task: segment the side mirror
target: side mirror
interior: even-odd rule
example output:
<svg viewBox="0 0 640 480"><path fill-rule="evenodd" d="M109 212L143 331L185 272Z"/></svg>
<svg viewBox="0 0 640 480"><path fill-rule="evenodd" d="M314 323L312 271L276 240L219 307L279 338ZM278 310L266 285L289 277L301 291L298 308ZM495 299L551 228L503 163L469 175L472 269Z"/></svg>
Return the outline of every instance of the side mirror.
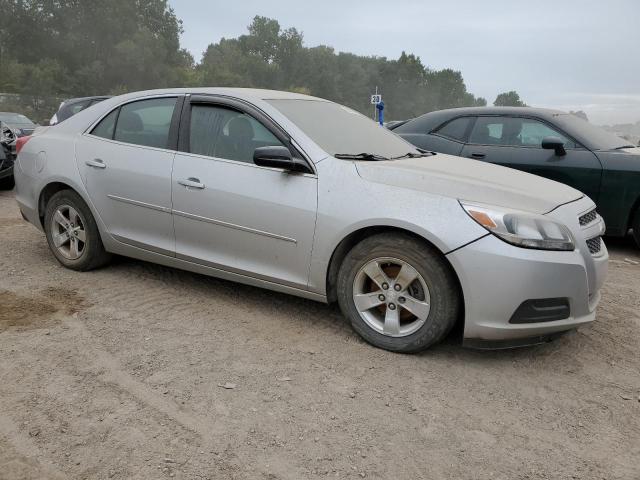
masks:
<svg viewBox="0 0 640 480"><path fill-rule="evenodd" d="M283 169L288 171L309 173L309 168L306 163L293 157L290 151L286 147L280 146L267 146L265 147L260 147L255 149L253 157L254 164L260 166Z"/></svg>
<svg viewBox="0 0 640 480"><path fill-rule="evenodd" d="M566 151L564 147L564 142L560 138L556 137L545 137L542 141L541 145L543 149L547 149L554 150L557 156L562 156L566 155Z"/></svg>

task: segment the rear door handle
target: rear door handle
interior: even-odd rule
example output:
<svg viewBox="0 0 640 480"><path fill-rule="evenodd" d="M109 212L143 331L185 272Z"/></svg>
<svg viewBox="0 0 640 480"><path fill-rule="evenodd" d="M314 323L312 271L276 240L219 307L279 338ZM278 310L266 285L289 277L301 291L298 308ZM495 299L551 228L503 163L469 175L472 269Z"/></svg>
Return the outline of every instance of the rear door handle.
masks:
<svg viewBox="0 0 640 480"><path fill-rule="evenodd" d="M178 180L179 184L188 188L200 189L204 189L206 187L205 186L198 178L190 177L188 179L184 179Z"/></svg>
<svg viewBox="0 0 640 480"><path fill-rule="evenodd" d="M104 169L106 168L106 165L103 160L99 159L95 159L93 160L89 160L85 161L85 165L95 168Z"/></svg>
<svg viewBox="0 0 640 480"><path fill-rule="evenodd" d="M481 159L485 158L486 156L486 154L482 153L472 153L471 156L472 158Z"/></svg>

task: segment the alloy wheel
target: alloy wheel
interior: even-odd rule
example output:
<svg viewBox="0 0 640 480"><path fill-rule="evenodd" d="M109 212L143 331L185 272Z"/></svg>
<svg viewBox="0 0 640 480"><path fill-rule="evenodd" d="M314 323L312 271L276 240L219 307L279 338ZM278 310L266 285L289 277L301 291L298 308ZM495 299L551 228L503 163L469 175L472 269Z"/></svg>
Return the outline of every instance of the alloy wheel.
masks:
<svg viewBox="0 0 640 480"><path fill-rule="evenodd" d="M77 210L68 205L60 205L56 210L54 214L51 218L51 238L54 245L58 252L65 258L71 260L76 260L81 257L86 247L86 238L85 223Z"/></svg>
<svg viewBox="0 0 640 480"><path fill-rule="evenodd" d="M403 260L388 257L369 260L356 274L353 287L353 301L360 316L366 323L370 327L377 332L390 337L401 337L410 335L420 329L424 324L429 316L431 299L429 290L423 276L412 266Z"/></svg>

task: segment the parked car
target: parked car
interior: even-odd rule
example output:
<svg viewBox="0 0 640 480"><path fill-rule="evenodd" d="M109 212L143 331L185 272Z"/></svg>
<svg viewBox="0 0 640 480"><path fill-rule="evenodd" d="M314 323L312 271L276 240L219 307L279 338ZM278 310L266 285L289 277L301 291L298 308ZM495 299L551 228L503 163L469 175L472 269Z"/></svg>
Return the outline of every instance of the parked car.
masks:
<svg viewBox="0 0 640 480"><path fill-rule="evenodd" d="M448 109L429 113L392 129L395 133L422 149L467 157L521 170L562 182L583 192L596 202L599 211L606 223L608 236L624 236L632 228L636 242L640 247L640 148L576 116L559 111L535 108L489 107Z"/></svg>
<svg viewBox="0 0 640 480"><path fill-rule="evenodd" d="M23 114L8 112L0 112L0 122L3 122L7 126L12 129L16 136L19 137L31 135L34 131L37 125L24 115Z"/></svg>
<svg viewBox="0 0 640 480"><path fill-rule="evenodd" d="M356 332L375 346L397 352L417 352L441 340L459 320L464 322L464 344L477 347L506 347L538 343L593 320L607 268L608 253L600 237L605 229L592 201L573 188L526 173L448 155L423 153L396 135L349 108L321 99L293 93L248 89L205 88L146 91L113 98L18 143L19 152L16 169L16 200L25 219L44 231L52 253L61 264L74 270L91 270L108 262L111 252L325 302L337 301Z"/></svg>
<svg viewBox="0 0 640 480"><path fill-rule="evenodd" d="M12 146L15 142L16 136L15 132L1 121L0 122L0 189L10 189L14 187L13 176L14 154L13 156Z"/></svg>
<svg viewBox="0 0 640 480"><path fill-rule="evenodd" d="M58 110L49 121L49 125L55 125L67 119L85 109L97 103L99 103L111 97L109 96L94 96L90 97L74 98L63 101L60 105Z"/></svg>

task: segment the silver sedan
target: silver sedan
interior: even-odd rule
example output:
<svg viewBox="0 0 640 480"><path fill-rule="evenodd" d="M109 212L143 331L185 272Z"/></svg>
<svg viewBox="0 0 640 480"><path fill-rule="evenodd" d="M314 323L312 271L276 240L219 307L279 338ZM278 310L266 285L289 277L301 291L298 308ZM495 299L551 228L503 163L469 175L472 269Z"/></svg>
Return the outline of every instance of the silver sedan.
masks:
<svg viewBox="0 0 640 480"><path fill-rule="evenodd" d="M578 191L555 182L494 165L420 150L350 108L326 100L297 94L265 90L202 88L147 91L112 98L89 108L57 126L45 128L19 140L15 172L17 201L24 217L44 232L54 257L65 267L85 271L105 265L113 253L327 302L337 302L355 330L370 344L396 352L418 352L440 341L459 323L467 346L497 348L538 343L593 320L607 268L608 253L601 237L605 227L591 200Z"/></svg>

